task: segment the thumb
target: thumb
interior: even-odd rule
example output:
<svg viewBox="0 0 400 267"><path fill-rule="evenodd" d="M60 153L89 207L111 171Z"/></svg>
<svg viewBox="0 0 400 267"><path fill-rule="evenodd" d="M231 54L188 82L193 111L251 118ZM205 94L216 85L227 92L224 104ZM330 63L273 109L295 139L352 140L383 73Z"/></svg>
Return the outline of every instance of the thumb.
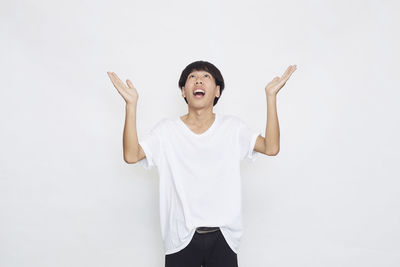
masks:
<svg viewBox="0 0 400 267"><path fill-rule="evenodd" d="M133 84L132 83L128 78L126 81L129 88L134 88Z"/></svg>

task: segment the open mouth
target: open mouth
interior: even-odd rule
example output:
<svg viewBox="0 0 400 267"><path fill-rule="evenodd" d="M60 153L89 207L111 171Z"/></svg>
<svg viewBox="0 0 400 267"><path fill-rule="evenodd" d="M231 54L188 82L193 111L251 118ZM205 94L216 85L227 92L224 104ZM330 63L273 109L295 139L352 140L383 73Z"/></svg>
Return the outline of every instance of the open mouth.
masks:
<svg viewBox="0 0 400 267"><path fill-rule="evenodd" d="M205 93L203 92L195 92L193 93L195 97L196 98L200 98L204 97Z"/></svg>
<svg viewBox="0 0 400 267"><path fill-rule="evenodd" d="M199 88L197 90L196 88L193 92L193 93L195 97L196 98L200 98L204 97L205 93L205 91L203 89Z"/></svg>

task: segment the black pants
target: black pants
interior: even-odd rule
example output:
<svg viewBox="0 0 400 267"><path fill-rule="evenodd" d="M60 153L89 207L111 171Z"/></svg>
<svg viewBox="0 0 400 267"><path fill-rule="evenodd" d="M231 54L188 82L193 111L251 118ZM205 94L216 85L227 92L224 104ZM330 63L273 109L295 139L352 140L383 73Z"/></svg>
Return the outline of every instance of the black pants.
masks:
<svg viewBox="0 0 400 267"><path fill-rule="evenodd" d="M175 253L165 255L165 267L234 267L238 267L237 255L229 246L220 230L208 233L200 233L196 232L188 245L183 249Z"/></svg>

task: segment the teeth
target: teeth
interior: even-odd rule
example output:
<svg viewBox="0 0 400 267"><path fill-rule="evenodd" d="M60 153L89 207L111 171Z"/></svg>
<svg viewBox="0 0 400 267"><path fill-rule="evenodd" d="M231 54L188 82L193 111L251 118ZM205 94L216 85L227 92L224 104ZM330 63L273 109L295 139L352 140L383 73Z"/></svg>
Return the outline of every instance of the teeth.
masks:
<svg viewBox="0 0 400 267"><path fill-rule="evenodd" d="M194 94L197 92L203 92L201 93L205 94L205 91L200 89L196 89L194 92Z"/></svg>

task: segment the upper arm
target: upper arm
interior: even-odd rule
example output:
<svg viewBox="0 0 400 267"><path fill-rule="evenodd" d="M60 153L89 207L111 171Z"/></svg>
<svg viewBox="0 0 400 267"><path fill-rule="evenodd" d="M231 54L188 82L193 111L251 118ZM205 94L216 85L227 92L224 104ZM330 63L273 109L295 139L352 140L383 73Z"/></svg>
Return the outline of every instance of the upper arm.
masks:
<svg viewBox="0 0 400 267"><path fill-rule="evenodd" d="M266 152L266 147L265 138L260 135L257 138L254 148L254 150L263 154L271 156L277 155L275 154L270 154Z"/></svg>

